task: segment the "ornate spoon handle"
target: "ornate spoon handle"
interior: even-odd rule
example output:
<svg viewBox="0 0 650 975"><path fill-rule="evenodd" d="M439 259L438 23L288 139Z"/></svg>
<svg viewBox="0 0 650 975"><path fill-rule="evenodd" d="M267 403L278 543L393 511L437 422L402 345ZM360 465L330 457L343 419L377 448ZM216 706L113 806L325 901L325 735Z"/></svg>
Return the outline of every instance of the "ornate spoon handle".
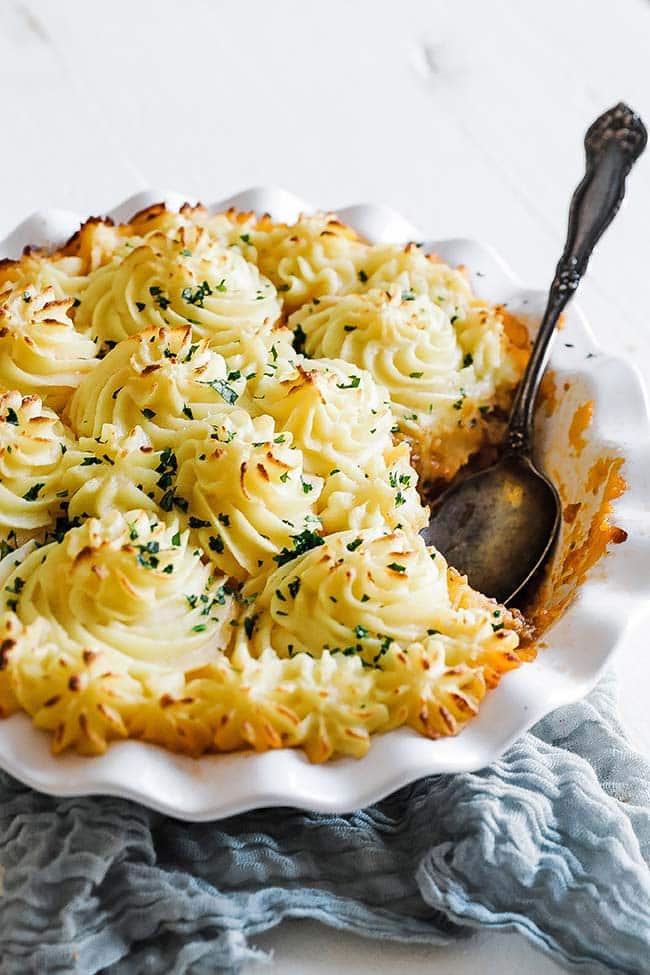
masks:
<svg viewBox="0 0 650 975"><path fill-rule="evenodd" d="M526 370L518 388L512 410L505 444L507 451L527 451L531 444L536 393L546 364L551 340L561 313L578 287L594 247L617 212L624 197L626 177L647 143L647 131L639 116L622 102L601 116L591 125L585 136L586 171L571 200L566 244L549 291L547 304Z"/></svg>

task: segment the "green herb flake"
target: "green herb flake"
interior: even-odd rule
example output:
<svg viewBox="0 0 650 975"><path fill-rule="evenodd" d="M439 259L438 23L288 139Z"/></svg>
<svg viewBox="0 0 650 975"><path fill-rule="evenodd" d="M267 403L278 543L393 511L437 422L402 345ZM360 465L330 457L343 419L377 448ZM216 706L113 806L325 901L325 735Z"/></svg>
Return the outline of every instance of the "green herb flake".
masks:
<svg viewBox="0 0 650 975"><path fill-rule="evenodd" d="M204 299L214 293L205 279L203 282L194 289L187 287L182 290L181 295L182 299L191 305L202 308L204 307ZM217 290L225 290L225 287L217 286ZM220 282L223 286L224 281Z"/></svg>
<svg viewBox="0 0 650 975"><path fill-rule="evenodd" d="M223 380L219 379L208 381L203 383L209 386L220 395L223 400L230 405L234 404L238 398L238 393Z"/></svg>
<svg viewBox="0 0 650 975"><path fill-rule="evenodd" d="M41 491L45 487L45 483L36 483L22 496L24 500L30 501L36 501Z"/></svg>
<svg viewBox="0 0 650 975"><path fill-rule="evenodd" d="M256 622L257 620L258 614L253 614L255 615L244 617L244 627L247 637L251 639L254 631Z"/></svg>
<svg viewBox="0 0 650 975"><path fill-rule="evenodd" d="M294 341L294 347L297 352L303 352L307 337L300 323L299 323L293 331ZM279 287L278 290L282 290Z"/></svg>
<svg viewBox="0 0 650 975"><path fill-rule="evenodd" d="M406 567L402 565L395 562L393 562L389 564L388 563L387 568L395 572L402 573L406 573Z"/></svg>
<svg viewBox="0 0 650 975"><path fill-rule="evenodd" d="M355 375L348 377L350 382L346 384L345 383L337 384L337 389L353 389L359 387L361 379L359 375Z"/></svg>
<svg viewBox="0 0 650 975"><path fill-rule="evenodd" d="M306 529L296 536L292 536L293 542L293 551L285 547L272 559L280 566L291 561L300 555L314 548L324 545L324 539L315 532L309 529Z"/></svg>

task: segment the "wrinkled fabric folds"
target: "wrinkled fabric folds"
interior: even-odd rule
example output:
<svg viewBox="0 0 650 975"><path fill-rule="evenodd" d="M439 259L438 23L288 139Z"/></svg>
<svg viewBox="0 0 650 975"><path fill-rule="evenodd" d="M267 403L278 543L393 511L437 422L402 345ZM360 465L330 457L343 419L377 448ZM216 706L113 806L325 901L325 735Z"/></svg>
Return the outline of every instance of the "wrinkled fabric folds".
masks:
<svg viewBox="0 0 650 975"><path fill-rule="evenodd" d="M614 681L608 676L587 699L554 712L514 744L499 761L479 772L423 779L370 808L344 816L308 814L288 809L261 810L214 823L188 825L127 801L110 798L55 799L38 793L0 772L0 975L210 975L239 972L244 964L262 956L254 947L255 935L290 917L307 917L369 937L441 944L470 935L475 928L515 929L558 960L581 971L640 975L650 970L650 764L629 745L617 716Z"/></svg>

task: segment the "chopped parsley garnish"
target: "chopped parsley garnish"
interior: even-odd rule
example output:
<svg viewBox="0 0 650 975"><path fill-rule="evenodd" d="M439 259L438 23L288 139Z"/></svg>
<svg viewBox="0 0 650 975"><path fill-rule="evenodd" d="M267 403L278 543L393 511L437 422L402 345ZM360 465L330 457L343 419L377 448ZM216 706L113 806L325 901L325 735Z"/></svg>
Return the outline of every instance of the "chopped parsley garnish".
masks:
<svg viewBox="0 0 650 975"><path fill-rule="evenodd" d="M154 298L154 302L163 310L167 309L171 303L170 299L165 295L160 287L156 286L150 286L149 291L150 295Z"/></svg>
<svg viewBox="0 0 650 975"><path fill-rule="evenodd" d="M366 272L362 269L358 273L359 280L363 283L366 283L368 280L368 276Z"/></svg>
<svg viewBox="0 0 650 975"><path fill-rule="evenodd" d="M293 331L294 338L294 342L293 342L296 352L303 352L307 338L300 323L299 323ZM282 290L279 287L278 290Z"/></svg>
<svg viewBox="0 0 650 975"><path fill-rule="evenodd" d="M149 408L145 408L141 410L142 414L148 419L153 419L156 415L155 411L154 411Z"/></svg>
<svg viewBox="0 0 650 975"><path fill-rule="evenodd" d="M192 632L203 632L207 629L207 625L204 623L199 623L201 624L197 624L192 627Z"/></svg>
<svg viewBox="0 0 650 975"><path fill-rule="evenodd" d="M244 627L246 634L249 639L252 638L255 626L259 614L255 614L249 617L248 616L244 618Z"/></svg>
<svg viewBox="0 0 650 975"><path fill-rule="evenodd" d="M300 579L297 576L294 580L288 583L288 589L290 594L292 598L295 598L299 591L301 583Z"/></svg>
<svg viewBox="0 0 650 975"><path fill-rule="evenodd" d="M171 540L171 544L176 547L180 546L181 542L181 536L180 531L178 531L172 536Z"/></svg>
<svg viewBox="0 0 650 975"><path fill-rule="evenodd" d="M180 255L185 257L189 257L191 256L191 252L188 248L184 248L180 250Z"/></svg>
<svg viewBox="0 0 650 975"><path fill-rule="evenodd" d="M424 375L422 371L414 371L409 374L409 378L413 378L415 379L420 378Z"/></svg>
<svg viewBox="0 0 650 975"><path fill-rule="evenodd" d="M202 308L205 307L203 303L205 298L213 294L212 290L205 280L194 289L187 287L182 290L181 295L184 301L191 305ZM226 290L224 288L217 290Z"/></svg>
<svg viewBox="0 0 650 975"><path fill-rule="evenodd" d="M342 389L353 389L359 387L360 383L360 376L355 375L348 377L350 381L348 384L343 383L341 384L337 384L337 388Z"/></svg>
<svg viewBox="0 0 650 975"><path fill-rule="evenodd" d="M23 499L29 501L35 501L38 497L40 492L46 484L43 483L36 483L23 495Z"/></svg>
<svg viewBox="0 0 650 975"><path fill-rule="evenodd" d="M188 419L192 420L194 419L192 410L186 403L183 407L182 411L183 415L187 417Z"/></svg>
<svg viewBox="0 0 650 975"><path fill-rule="evenodd" d="M16 575L13 586L9 585L5 587L5 591L15 595L18 595L23 589L25 584L25 580Z"/></svg>
<svg viewBox="0 0 650 975"><path fill-rule="evenodd" d="M228 515L223 513L219 513L217 517L219 522L227 528L230 524L230 519Z"/></svg>
<svg viewBox="0 0 650 975"><path fill-rule="evenodd" d="M240 235L240 240L244 243L248 245L250 244L250 235L248 234L244 234Z"/></svg>
<svg viewBox="0 0 650 975"><path fill-rule="evenodd" d="M9 407L7 410L6 418L6 422L15 426L19 425L18 416L16 412L13 408Z"/></svg>
<svg viewBox="0 0 650 975"><path fill-rule="evenodd" d="M26 304L30 302L32 297L29 291L24 291L22 295L23 300Z"/></svg>
<svg viewBox="0 0 650 975"><path fill-rule="evenodd" d="M295 536L291 536L293 540L293 551L285 547L278 554L273 557L274 561L280 566L285 564L291 561L300 555L314 548L324 545L324 541L322 537L312 530L307 529Z"/></svg>
<svg viewBox="0 0 650 975"><path fill-rule="evenodd" d="M176 494L173 489L170 489L165 492L160 501L160 506L163 510L168 512L171 511L174 506L186 513L189 505L187 500Z"/></svg>
<svg viewBox="0 0 650 975"><path fill-rule="evenodd" d="M224 543L220 535L215 536L209 536L208 542L210 550L220 554L224 551Z"/></svg>
<svg viewBox="0 0 650 975"><path fill-rule="evenodd" d="M210 381L204 382L205 385L209 385L213 390L219 394L224 401L230 405L234 404L238 398L238 393L223 380L219 379L215 379Z"/></svg>
<svg viewBox="0 0 650 975"><path fill-rule="evenodd" d="M154 540L138 546L138 553L136 557L138 564L147 569L156 569L159 564L158 554L160 550L159 542Z"/></svg>
<svg viewBox="0 0 650 975"><path fill-rule="evenodd" d="M466 368L473 364L473 357L471 353L466 353L463 360L463 367Z"/></svg>
<svg viewBox="0 0 650 975"><path fill-rule="evenodd" d="M306 494L310 493L313 489L313 485L303 479L302 480L302 488L304 493Z"/></svg>
<svg viewBox="0 0 650 975"><path fill-rule="evenodd" d="M144 302L136 301L135 303L137 308L139 312L141 312L145 309L146 305Z"/></svg>
<svg viewBox="0 0 650 975"><path fill-rule="evenodd" d="M502 622L497 624L492 624L492 628L494 632L498 632L504 628L504 623Z"/></svg>
<svg viewBox="0 0 650 975"><path fill-rule="evenodd" d="M359 639L365 639L368 635L368 631L362 624L357 624L354 629L355 636Z"/></svg>
<svg viewBox="0 0 650 975"><path fill-rule="evenodd" d="M359 537L348 543L347 543L346 547L351 553L361 546L362 542L362 538Z"/></svg>
<svg viewBox="0 0 650 975"><path fill-rule="evenodd" d="M344 327L344 331L348 333L355 331L357 327L352 325L345 325Z"/></svg>
<svg viewBox="0 0 650 975"><path fill-rule="evenodd" d="M415 300L415 293L411 290L402 291L401 298L402 301L411 301Z"/></svg>
<svg viewBox="0 0 650 975"><path fill-rule="evenodd" d="M228 381L233 381L241 378L241 371L239 370L234 370L230 372L229 372L227 377Z"/></svg>
<svg viewBox="0 0 650 975"><path fill-rule="evenodd" d="M406 573L406 567L402 565L395 562L393 562L389 564L388 563L387 568L399 573Z"/></svg>
<svg viewBox="0 0 650 975"><path fill-rule="evenodd" d="M103 461L99 458L94 456L88 456L84 457L81 463L81 466L101 465Z"/></svg>

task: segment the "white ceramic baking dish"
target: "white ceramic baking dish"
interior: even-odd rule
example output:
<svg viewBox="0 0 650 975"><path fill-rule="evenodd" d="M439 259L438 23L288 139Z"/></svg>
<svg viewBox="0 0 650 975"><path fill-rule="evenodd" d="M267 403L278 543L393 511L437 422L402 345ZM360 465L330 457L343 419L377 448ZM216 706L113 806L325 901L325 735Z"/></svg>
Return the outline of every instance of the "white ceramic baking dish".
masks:
<svg viewBox="0 0 650 975"><path fill-rule="evenodd" d="M554 408L538 410L538 448L547 469L561 481L564 501L581 501L580 517L585 532L600 502L599 488L586 490L585 481L598 458L624 457L622 472L629 488L615 503L613 521L629 534L626 543L616 546L592 569L574 601L547 631L536 660L509 674L483 704L480 714L458 737L430 741L405 728L375 738L367 755L359 760L343 758L312 766L301 752L285 750L188 758L136 740L113 743L103 757L87 758L72 753L53 758L48 735L33 728L29 718L21 712L0 723L0 766L34 788L57 795L109 794L133 799L184 820L209 820L261 806L284 805L319 811L347 811L363 806L422 776L479 769L495 760L512 741L551 710L580 698L592 687L628 631L650 607L650 422L642 382L635 368L625 359L604 354L575 304L555 342L550 363L555 383ZM476 294L501 303L533 324L543 309L545 294L527 289L493 250L473 240L459 239L426 243L450 264L468 267ZM0 244L0 256L17 257L25 244L60 244L79 227L80 216L66 211L43 211L28 218ZM337 211L369 241L426 241L426 234L386 207L359 204ZM213 212L233 206L289 221L314 207L282 189L253 189L210 205ZM176 208L188 198L181 194L146 191L124 202L109 214L118 221L161 199ZM586 446L576 450L569 432L578 407L593 401L594 412Z"/></svg>

